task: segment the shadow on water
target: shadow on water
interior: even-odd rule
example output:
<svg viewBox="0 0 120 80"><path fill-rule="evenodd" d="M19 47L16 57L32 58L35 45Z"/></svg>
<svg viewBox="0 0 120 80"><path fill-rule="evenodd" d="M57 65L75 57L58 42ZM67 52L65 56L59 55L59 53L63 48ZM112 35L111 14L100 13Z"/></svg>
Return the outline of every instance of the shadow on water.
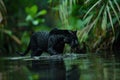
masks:
<svg viewBox="0 0 120 80"><path fill-rule="evenodd" d="M53 61L51 60L43 63L43 61L32 61L32 65L28 65L27 67L31 73L32 72L37 73L38 76L40 76L38 80L65 80L66 77L65 72L66 74L65 70L66 72L64 62L63 60L57 61Z"/></svg>
<svg viewBox="0 0 120 80"><path fill-rule="evenodd" d="M117 58L117 62L114 60L116 60L114 56L110 56L106 58L102 56L88 55L89 54L78 55L72 54L74 55L68 55L59 59L55 58L57 59L50 58L48 57L43 59L41 56L39 59L32 59L28 57L20 57L22 58L16 57L5 58L2 60L0 60L0 80L120 80L120 64Z"/></svg>

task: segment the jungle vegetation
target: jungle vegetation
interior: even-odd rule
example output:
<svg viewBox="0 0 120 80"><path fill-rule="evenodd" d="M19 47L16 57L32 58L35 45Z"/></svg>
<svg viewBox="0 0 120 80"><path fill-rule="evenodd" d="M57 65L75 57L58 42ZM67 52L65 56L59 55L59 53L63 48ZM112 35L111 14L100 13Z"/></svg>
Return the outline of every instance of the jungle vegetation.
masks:
<svg viewBox="0 0 120 80"><path fill-rule="evenodd" d="M118 0L1 0L0 3L0 55L6 56L7 55L16 55L15 52L17 50L21 50L19 51L25 50L26 47L29 42L29 38L33 32L39 31L42 30L49 30L52 28L57 27L62 29L77 30L78 30L78 36L81 47L84 42L88 47L87 51L88 50L89 52L106 51L113 51L113 44L116 39L120 39L118 37L120 30L119 25L120 27L120 1Z"/></svg>

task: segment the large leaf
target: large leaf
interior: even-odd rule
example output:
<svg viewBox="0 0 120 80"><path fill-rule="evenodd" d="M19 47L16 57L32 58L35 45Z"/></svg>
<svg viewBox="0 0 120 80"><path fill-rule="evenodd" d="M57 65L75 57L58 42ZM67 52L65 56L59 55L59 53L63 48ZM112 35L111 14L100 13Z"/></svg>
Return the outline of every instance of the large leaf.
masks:
<svg viewBox="0 0 120 80"><path fill-rule="evenodd" d="M27 15L26 20L27 21L32 21L33 19L34 18L30 15Z"/></svg>
<svg viewBox="0 0 120 80"><path fill-rule="evenodd" d="M44 15L48 12L44 9L40 11L36 14L36 17L38 17L42 15Z"/></svg>
<svg viewBox="0 0 120 80"><path fill-rule="evenodd" d="M33 5L32 7L28 7L25 9L27 14L31 15L33 18L37 13L38 9L37 5Z"/></svg>

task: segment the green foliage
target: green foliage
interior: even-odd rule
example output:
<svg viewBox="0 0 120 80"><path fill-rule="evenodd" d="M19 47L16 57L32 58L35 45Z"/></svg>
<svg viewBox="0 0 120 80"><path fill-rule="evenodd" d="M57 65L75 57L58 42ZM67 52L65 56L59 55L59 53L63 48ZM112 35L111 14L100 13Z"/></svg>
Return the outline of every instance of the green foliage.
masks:
<svg viewBox="0 0 120 80"><path fill-rule="evenodd" d="M105 38L104 37L108 36L108 34L111 34L111 32L109 33L106 32L111 29L112 29L112 34L112 35L108 37L111 38L112 38L111 41L108 42L112 43L115 35L115 33L118 33L115 31L116 27L115 25L117 22L120 26L120 20L119 18L120 14L118 12L120 12L120 11L119 11L120 7L117 1L115 0L111 1L111 0L102 1L104 0L98 0L97 2L96 0L94 4L89 4L88 6L90 7L86 13L83 18L84 19L91 15L93 15L91 21L87 23L86 28L89 29L87 33L90 33L88 38L89 38L90 41L93 40L93 46L95 42L99 41L99 37ZM99 43L97 46L100 45ZM112 47L112 44L111 45Z"/></svg>
<svg viewBox="0 0 120 80"><path fill-rule="evenodd" d="M59 6L59 11L60 19L63 25L63 27L67 28L68 29L72 29L73 28L69 23L69 19L72 12L73 5L77 4L76 3L76 0L64 0L64 2L63 0Z"/></svg>
<svg viewBox="0 0 120 80"><path fill-rule="evenodd" d="M60 18L63 26L64 28L71 29L79 30L78 34L80 42L87 42L91 44L90 46L94 45L95 41L96 43L98 39L99 41L99 37L103 37L101 38L108 36L111 32L109 33L110 32L106 33L111 29L112 29L112 34L109 38L114 38L116 32L115 30L116 26L114 26L118 23L120 25L120 8L119 1L117 0L105 0L107 1L101 0L90 0L84 1L86 0L79 0L81 1L74 0L74 2L71 0L65 0L63 1L62 1L59 7ZM112 41L111 39L110 43ZM90 42L92 41L93 43Z"/></svg>
<svg viewBox="0 0 120 80"><path fill-rule="evenodd" d="M52 0L44 1L46 0L41 1L37 0L23 0L25 1L17 0L19 1L14 0L10 1L8 0L4 0L5 4L7 7L8 16L7 21L8 19L8 23L7 26L5 26L6 22L6 9L3 3L3 1L0 1L0 8L1 14L0 12L0 17L2 20L1 25L0 23L1 38L1 44L7 45L8 48L9 46L9 50L12 47L16 47L16 45L17 45L21 46L20 44L22 44L22 50L26 47L29 41L29 38L33 32L43 30L48 30L51 28L45 25L54 21L50 19L55 19L55 24L61 28L65 29L74 30L78 30L78 35L80 43L81 42L85 42L89 45L91 46L95 45L96 42L100 41L99 38L101 39L107 36L112 33L113 34L108 37L110 38L114 38L115 35L118 34L118 31L115 25L120 25L120 17L119 11L120 13L120 7L119 5L120 1L118 0L105 0L107 1L101 0L63 0L55 1L57 0ZM48 21L44 21L47 19L44 17L47 17L50 16L50 18ZM5 43L9 43L9 41L13 41L8 45ZM7 50L4 46L4 51L7 51L8 49ZM40 5L46 5L45 8ZM111 28L112 32L108 32ZM56 13L54 17L53 13ZM4 43L2 43L3 40ZM8 5L9 3L9 6L7 6ZM52 14L53 16L50 15ZM38 4L39 2L39 6ZM12 18L11 16L12 14Z"/></svg>
<svg viewBox="0 0 120 80"><path fill-rule="evenodd" d="M29 32L24 32L21 38L21 41L23 45L22 47L23 51L22 49L23 52L25 50L27 45L28 45L30 37L31 36L27 33Z"/></svg>
<svg viewBox="0 0 120 80"><path fill-rule="evenodd" d="M32 1L26 0L22 1L20 0L16 1L16 0L11 1L7 0L4 0L6 7L7 5L7 10L8 14L6 15L6 8L5 7L3 2L1 0L0 3L0 17L2 20L1 24L0 25L0 43L1 41L0 49L0 53L5 53L2 55L16 55L14 54L19 48L20 52L21 50L25 50L29 42L30 37L33 32L36 31L48 29L46 30L50 29L48 27L44 25L45 20L44 17L47 13L47 10L45 9L40 9L38 5L36 3L36 5L34 4L38 1L30 0ZM7 16L8 16L7 19L7 20L6 20L6 16ZM6 22L8 20L7 25ZM2 11L2 16L1 14ZM8 5L9 3L9 7Z"/></svg>
<svg viewBox="0 0 120 80"><path fill-rule="evenodd" d="M32 23L32 25L37 25L45 21L44 19L40 18L39 17L44 15L48 12L44 9L38 12L38 6L36 5L34 5L30 7L26 7L25 12L26 10L27 15L26 20L28 23Z"/></svg>
<svg viewBox="0 0 120 80"><path fill-rule="evenodd" d="M1 18L0 23L0 45L1 43L0 48L0 54L3 55L3 53L9 52L12 52L13 50L13 46L11 44L14 44L12 43L13 42L9 43L11 41L12 40L16 43L21 44L21 41L15 36L11 30L7 29L5 25L6 25L7 22L6 17L6 11L7 13L6 8L2 0L0 2L0 20ZM9 44L10 46L5 45L7 44L10 43ZM7 42L6 43L6 41L7 41ZM7 54L8 54L9 53L7 53Z"/></svg>
<svg viewBox="0 0 120 80"><path fill-rule="evenodd" d="M34 33L34 31L39 31L43 29L46 30L44 29L49 29L47 28L43 25L40 24L45 22L45 19L44 18L40 18L48 13L47 12L45 9L43 9L39 11L39 7L37 5L33 5L30 7L26 7L25 9L26 15L27 13L25 20L25 25L26 23L28 27L29 25L30 31L31 29ZM30 32L26 31L24 32L23 33L21 39L21 41L23 45L22 46L22 47L23 52L26 48L29 42L30 36L31 36Z"/></svg>

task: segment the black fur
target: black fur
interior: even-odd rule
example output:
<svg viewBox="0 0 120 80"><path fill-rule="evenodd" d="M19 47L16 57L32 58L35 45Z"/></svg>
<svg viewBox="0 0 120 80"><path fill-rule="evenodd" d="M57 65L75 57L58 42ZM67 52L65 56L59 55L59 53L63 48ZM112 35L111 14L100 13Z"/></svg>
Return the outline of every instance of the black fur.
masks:
<svg viewBox="0 0 120 80"><path fill-rule="evenodd" d="M22 56L26 55L29 51L30 50L32 51L31 56L31 57L35 56L39 56L43 53L41 52L47 52L51 55L59 54L63 53L64 48L65 44L66 43L70 45L71 47L72 48L77 46L78 44L78 40L76 35L76 31L64 30L54 29L49 32L38 32L34 33L31 37L30 42L28 46L28 47L24 53L22 53L16 52Z"/></svg>

